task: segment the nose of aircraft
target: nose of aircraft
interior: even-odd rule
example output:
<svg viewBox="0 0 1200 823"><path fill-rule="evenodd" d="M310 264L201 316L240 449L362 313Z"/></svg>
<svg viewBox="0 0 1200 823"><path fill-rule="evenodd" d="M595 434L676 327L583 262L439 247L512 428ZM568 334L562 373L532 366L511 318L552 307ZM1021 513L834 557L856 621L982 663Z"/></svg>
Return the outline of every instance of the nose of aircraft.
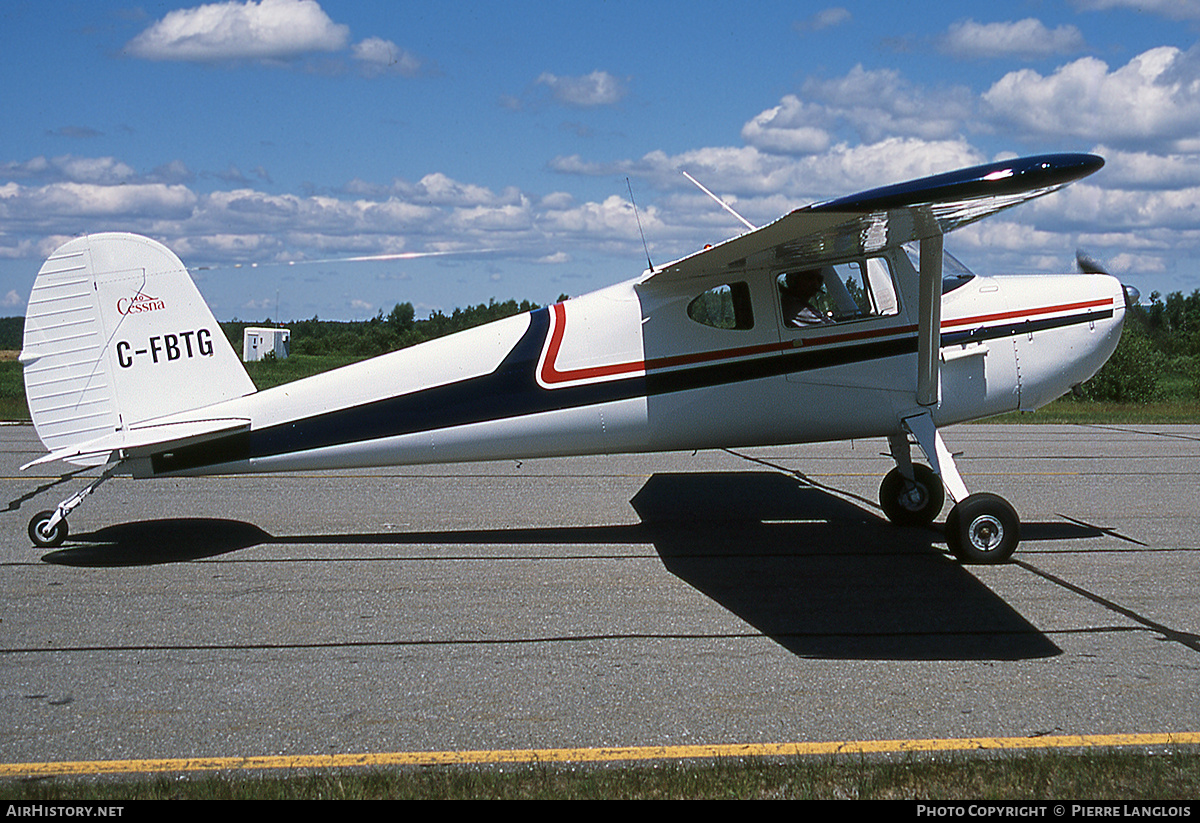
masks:
<svg viewBox="0 0 1200 823"><path fill-rule="evenodd" d="M1019 375L1019 406L1023 411L1039 408L1095 374L1114 351L1120 336L1129 297L1128 290L1111 275L1097 273L1069 275L1041 275L1006 278L1004 290L1013 309L1028 312L1028 318L1016 327L1015 344Z"/></svg>

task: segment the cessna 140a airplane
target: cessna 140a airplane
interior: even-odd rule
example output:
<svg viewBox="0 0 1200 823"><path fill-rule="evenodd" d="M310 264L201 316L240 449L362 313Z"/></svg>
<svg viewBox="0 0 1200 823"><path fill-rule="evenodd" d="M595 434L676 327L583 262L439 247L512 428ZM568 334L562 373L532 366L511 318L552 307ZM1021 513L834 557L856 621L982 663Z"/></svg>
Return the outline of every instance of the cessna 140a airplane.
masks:
<svg viewBox="0 0 1200 823"><path fill-rule="evenodd" d="M1011 505L993 494L969 494L938 427L1017 409L1036 409L1095 374L1117 345L1126 308L1123 286L1106 274L976 277L942 251L942 234L1093 173L1104 161L1091 155L1051 155L992 163L800 208L769 224L597 292L274 388L257 392L178 257L157 241L123 232L81 236L60 247L39 272L28 305L21 359L33 423L49 453L27 465L59 460L104 468L95 482L28 524L37 547L59 546L68 534L66 516L100 483L117 473L143 478L733 447L886 436L896 467L880 485L881 508L897 525L929 525L952 496L945 532L950 550L964 562L1002 563L1018 545L1020 521ZM933 468L910 460L910 435Z"/></svg>

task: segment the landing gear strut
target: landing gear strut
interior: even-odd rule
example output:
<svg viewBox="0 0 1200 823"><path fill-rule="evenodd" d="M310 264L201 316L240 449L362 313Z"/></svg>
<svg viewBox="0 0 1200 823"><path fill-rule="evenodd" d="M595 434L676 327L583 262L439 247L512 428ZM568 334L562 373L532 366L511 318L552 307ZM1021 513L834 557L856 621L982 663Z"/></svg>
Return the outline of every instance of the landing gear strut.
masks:
<svg viewBox="0 0 1200 823"><path fill-rule="evenodd" d="M944 500L943 486L956 502L946 518L945 533L948 547L953 555L963 563L980 564L996 564L1006 562L1012 555L1020 541L1020 522L1015 510L1006 500L994 494L986 493L969 494L953 460L927 411L902 420L904 426L914 437L934 468L912 463L908 435L902 434L889 437L890 448L897 465L885 478L880 488L881 507L891 521L902 526L928 526L941 510Z"/></svg>
<svg viewBox="0 0 1200 823"><path fill-rule="evenodd" d="M28 533L35 546L39 548L56 548L64 542L69 532L66 516L83 501L83 499L114 474L120 463L116 462L108 465L103 473L89 485L58 505L56 509L38 513L31 520L28 527Z"/></svg>

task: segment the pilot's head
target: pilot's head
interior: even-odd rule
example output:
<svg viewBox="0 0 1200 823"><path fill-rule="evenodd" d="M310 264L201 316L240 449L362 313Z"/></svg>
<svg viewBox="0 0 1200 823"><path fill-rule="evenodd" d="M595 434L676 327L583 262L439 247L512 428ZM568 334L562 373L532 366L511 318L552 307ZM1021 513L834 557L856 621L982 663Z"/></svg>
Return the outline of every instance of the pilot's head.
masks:
<svg viewBox="0 0 1200 823"><path fill-rule="evenodd" d="M807 301L819 292L823 285L823 278L820 269L812 269L792 272L785 275L781 291L802 301Z"/></svg>

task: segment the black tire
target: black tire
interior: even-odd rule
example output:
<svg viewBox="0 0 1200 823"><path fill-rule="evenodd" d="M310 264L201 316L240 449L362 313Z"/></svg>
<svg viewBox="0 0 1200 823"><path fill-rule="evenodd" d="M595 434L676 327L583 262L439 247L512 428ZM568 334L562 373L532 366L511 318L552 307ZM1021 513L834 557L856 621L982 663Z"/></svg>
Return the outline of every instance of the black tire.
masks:
<svg viewBox="0 0 1200 823"><path fill-rule="evenodd" d="M39 513L32 518L29 524L28 533L35 546L42 548L56 548L64 542L68 534L68 525L65 519L60 520L51 532L45 532L44 527L55 513L54 511L45 511Z"/></svg>
<svg viewBox="0 0 1200 823"><path fill-rule="evenodd" d="M976 493L969 496L955 505L946 519L946 538L948 547L954 556L964 563L977 564L998 564L1008 561L1016 549L1020 539L1020 521L1014 508L1005 500L997 495L986 493Z"/></svg>
<svg viewBox="0 0 1200 823"><path fill-rule="evenodd" d="M915 481L910 481L896 468L889 472L881 484L879 493L881 506L885 514L891 522L899 526L929 526L941 511L944 501L944 488L940 477L927 466L914 463L913 468Z"/></svg>

